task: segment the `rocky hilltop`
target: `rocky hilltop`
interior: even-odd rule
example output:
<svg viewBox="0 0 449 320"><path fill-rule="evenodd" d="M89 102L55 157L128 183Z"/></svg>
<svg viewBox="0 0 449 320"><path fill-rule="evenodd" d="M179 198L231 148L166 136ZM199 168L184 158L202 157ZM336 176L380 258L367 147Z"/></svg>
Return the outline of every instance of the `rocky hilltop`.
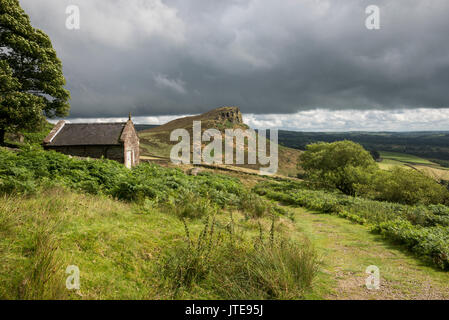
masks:
<svg viewBox="0 0 449 320"><path fill-rule="evenodd" d="M188 130L192 128L193 121L202 121L202 129L212 128L216 128L220 130L226 127L248 127L243 122L242 115L238 107L220 107L199 115L184 117L173 120L163 125L143 131L143 136L145 133L168 132L176 129L183 128Z"/></svg>
<svg viewBox="0 0 449 320"><path fill-rule="evenodd" d="M230 123L237 124L243 124L242 114L241 113L239 108L237 107L222 107L210 111L205 113L201 115L202 118L207 119L223 122L229 121Z"/></svg>

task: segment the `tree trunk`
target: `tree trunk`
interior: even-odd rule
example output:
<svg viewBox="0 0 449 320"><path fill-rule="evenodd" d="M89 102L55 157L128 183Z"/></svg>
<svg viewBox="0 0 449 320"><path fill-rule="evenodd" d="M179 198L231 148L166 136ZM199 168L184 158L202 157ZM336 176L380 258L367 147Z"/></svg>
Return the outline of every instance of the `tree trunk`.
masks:
<svg viewBox="0 0 449 320"><path fill-rule="evenodd" d="M5 140L4 142L5 135L5 131L6 133L5 129L1 128L0 129L0 146L6 145L5 144Z"/></svg>

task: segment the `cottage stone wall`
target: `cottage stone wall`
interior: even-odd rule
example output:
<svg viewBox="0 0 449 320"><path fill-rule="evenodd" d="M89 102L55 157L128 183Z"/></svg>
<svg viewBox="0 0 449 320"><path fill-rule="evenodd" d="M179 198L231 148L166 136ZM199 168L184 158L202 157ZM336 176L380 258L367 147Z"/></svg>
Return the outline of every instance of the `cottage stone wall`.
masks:
<svg viewBox="0 0 449 320"><path fill-rule="evenodd" d="M125 161L124 154L124 150L123 146L108 146L106 151L106 155L105 158L106 158L117 161L121 163L124 163Z"/></svg>
<svg viewBox="0 0 449 320"><path fill-rule="evenodd" d="M124 152L123 146L98 146L92 145L90 146L53 146L45 149L54 150L63 154L81 157L100 158L102 157L117 161L124 164Z"/></svg>
<svg viewBox="0 0 449 320"><path fill-rule="evenodd" d="M125 162L124 160L125 165L131 166L137 166L140 162L140 144L138 136L133 124L132 121L129 120L126 124L124 129L122 133L121 139L124 144L124 156ZM132 154L131 164L129 165L126 162L127 157L126 154L130 150Z"/></svg>

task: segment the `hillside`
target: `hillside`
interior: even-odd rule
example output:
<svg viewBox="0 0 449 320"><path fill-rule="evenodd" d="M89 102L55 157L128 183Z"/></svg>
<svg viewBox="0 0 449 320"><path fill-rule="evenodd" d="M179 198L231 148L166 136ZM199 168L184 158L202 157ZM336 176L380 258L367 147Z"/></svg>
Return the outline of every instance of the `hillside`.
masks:
<svg viewBox="0 0 449 320"><path fill-rule="evenodd" d="M395 234L394 239L428 238L429 245L415 247L420 250L433 249L426 254L434 255L437 248L444 250L445 238L438 242L437 225L447 224L448 207L400 207L407 210L393 210L387 203L345 198L321 191L306 190L300 182L278 181L263 177L253 177L260 185L254 189L242 184L249 179L234 173L230 176L204 172L196 176L187 176L179 170L144 164L130 171L112 160L82 160L47 151L25 151L14 153L0 148L0 295L1 299L309 299L449 299L449 273L440 271L422 256L407 254L415 249L388 241L391 233L401 231L390 219L402 212L402 222L414 221L413 226L405 225L411 232L432 220L436 226L426 228L430 234ZM381 268L380 290L369 290L365 287L366 267L373 264ZM71 264L80 269L80 290L65 289L66 268ZM384 219L383 228L390 220L396 227L387 233L373 234L371 225L360 222L373 222L380 218ZM352 211L332 211L342 206ZM282 205L268 198L280 200L290 205Z"/></svg>
<svg viewBox="0 0 449 320"><path fill-rule="evenodd" d="M170 133L176 129L186 129L192 138L193 134L193 121L201 121L201 126L202 132L210 128L218 129L224 135L225 129L240 129L244 130L250 128L243 122L240 110L236 107L221 107L199 115L179 118L160 126L138 132L140 138L142 159L153 160L159 160L156 158L161 158L167 162L169 161L170 151L172 147L178 143L170 141ZM285 175L296 176L297 172L297 160L301 151L279 145L279 168L278 173ZM242 165L238 165L234 164L234 167L241 167L256 170L261 166L248 164ZM247 146L245 146L245 155L247 152ZM269 145L267 142L267 150Z"/></svg>
<svg viewBox="0 0 449 320"><path fill-rule="evenodd" d="M112 160L85 160L73 158L51 151L30 150L14 153L0 147L0 299L167 299L176 298L219 299L300 299L309 291L318 266L314 249L302 243L288 240L284 231L290 217L288 210L278 207L253 193L236 178L207 172L194 176L186 175L182 171L144 163L131 170ZM65 268L70 265L76 265L81 271L81 289L77 291L65 290ZM294 267L302 263L306 266L300 270Z"/></svg>

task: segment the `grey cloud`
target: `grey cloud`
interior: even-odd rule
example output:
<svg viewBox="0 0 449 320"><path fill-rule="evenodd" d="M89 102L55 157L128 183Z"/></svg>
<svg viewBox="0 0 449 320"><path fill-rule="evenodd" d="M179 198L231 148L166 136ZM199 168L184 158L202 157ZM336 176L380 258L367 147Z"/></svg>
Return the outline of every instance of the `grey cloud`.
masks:
<svg viewBox="0 0 449 320"><path fill-rule="evenodd" d="M449 43L447 39L449 4L446 0L401 0L397 1L335 0L285 0L281 1L251 0L212 1L208 0L187 1L183 0L95 0L20 0L22 5L30 16L33 24L49 34L64 65L64 70L72 96L71 117L121 117L130 111L139 116L146 116L200 113L218 106L238 105L244 113L254 114L275 113L294 113L304 110L322 109L339 110L434 108L449 107ZM365 6L376 3L381 9L381 30L371 32L365 28ZM81 31L70 31L65 28L65 6L78 3L81 11Z"/></svg>

